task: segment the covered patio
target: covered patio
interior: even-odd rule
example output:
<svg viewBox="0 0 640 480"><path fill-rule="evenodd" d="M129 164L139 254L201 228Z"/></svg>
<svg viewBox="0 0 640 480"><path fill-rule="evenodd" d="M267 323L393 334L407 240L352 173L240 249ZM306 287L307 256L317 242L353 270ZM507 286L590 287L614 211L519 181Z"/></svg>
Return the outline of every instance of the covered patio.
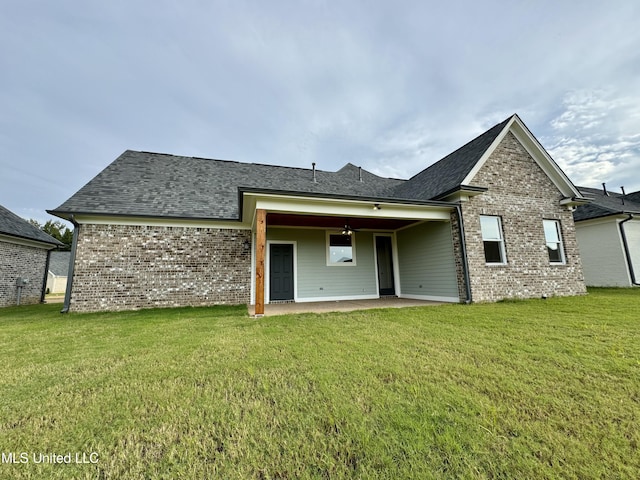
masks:
<svg viewBox="0 0 640 480"><path fill-rule="evenodd" d="M309 311L339 311L374 308L432 304L459 301L458 267L455 260L454 231L451 222L457 206L447 202L390 200L336 196L303 195L277 191L255 191L241 191L243 219L252 225L251 314L256 316Z"/></svg>
<svg viewBox="0 0 640 480"><path fill-rule="evenodd" d="M264 305L264 316L272 316L303 313L315 313L342 312L383 308L399 308L412 307L435 306L449 303L447 302L441 302L403 298L391 297L382 297L382 298L362 300L349 300L295 303L296 302L276 303L272 303ZM248 305L248 311L251 316L255 316L255 305Z"/></svg>

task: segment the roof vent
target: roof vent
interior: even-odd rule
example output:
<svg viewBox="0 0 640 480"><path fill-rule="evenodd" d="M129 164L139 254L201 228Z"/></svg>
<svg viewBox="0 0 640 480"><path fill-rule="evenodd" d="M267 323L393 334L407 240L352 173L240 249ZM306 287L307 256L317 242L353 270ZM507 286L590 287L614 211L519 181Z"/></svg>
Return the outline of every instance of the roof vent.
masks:
<svg viewBox="0 0 640 480"><path fill-rule="evenodd" d="M359 178L359 182L363 182L362 171L362 167L360 167L362 166L358 167Z"/></svg>
<svg viewBox="0 0 640 480"><path fill-rule="evenodd" d="M621 186L622 195L621 199L623 206L625 203L625 199L626 193L624 187L625 186Z"/></svg>
<svg viewBox="0 0 640 480"><path fill-rule="evenodd" d="M312 162L312 168L313 182L316 183L317 183L316 170L316 163L314 162Z"/></svg>
<svg viewBox="0 0 640 480"><path fill-rule="evenodd" d="M603 182L602 184L603 188L603 192L605 196L609 196L609 194L606 188L606 184Z"/></svg>

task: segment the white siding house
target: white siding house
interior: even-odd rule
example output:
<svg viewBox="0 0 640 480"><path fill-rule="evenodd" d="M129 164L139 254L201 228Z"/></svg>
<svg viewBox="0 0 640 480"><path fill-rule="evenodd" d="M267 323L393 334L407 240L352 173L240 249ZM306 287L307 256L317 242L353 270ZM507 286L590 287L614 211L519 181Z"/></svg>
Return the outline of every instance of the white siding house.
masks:
<svg viewBox="0 0 640 480"><path fill-rule="evenodd" d="M576 235L582 260L585 279L585 283L589 286L616 287L628 287L640 284L640 203L634 201L639 191L626 196L601 189L578 187L583 194L592 198L591 204L578 207L574 213L576 228Z"/></svg>

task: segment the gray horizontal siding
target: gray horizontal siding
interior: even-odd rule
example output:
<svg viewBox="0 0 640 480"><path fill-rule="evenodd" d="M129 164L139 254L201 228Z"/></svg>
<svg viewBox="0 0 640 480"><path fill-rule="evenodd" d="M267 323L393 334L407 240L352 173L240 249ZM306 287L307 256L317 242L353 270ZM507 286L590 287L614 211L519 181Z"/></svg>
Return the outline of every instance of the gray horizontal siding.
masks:
<svg viewBox="0 0 640 480"><path fill-rule="evenodd" d="M272 241L297 241L297 288L298 300L328 297L353 297L369 295L377 295L374 261L373 234L369 232L356 232L355 237L355 248L356 266L327 266L326 255L326 231L319 229L302 229L272 228L267 231L267 240Z"/></svg>
<svg viewBox="0 0 640 480"><path fill-rule="evenodd" d="M403 295L441 297L458 298L458 289L451 231L451 226L449 222L427 222L417 226L399 231L397 235L399 270L401 291Z"/></svg>
<svg viewBox="0 0 640 480"><path fill-rule="evenodd" d="M610 286L623 287L630 286L630 277L625 259L622 241L618 224L615 218L611 218L609 221L587 225L579 223L576 227L576 236L582 260L585 282L589 286Z"/></svg>

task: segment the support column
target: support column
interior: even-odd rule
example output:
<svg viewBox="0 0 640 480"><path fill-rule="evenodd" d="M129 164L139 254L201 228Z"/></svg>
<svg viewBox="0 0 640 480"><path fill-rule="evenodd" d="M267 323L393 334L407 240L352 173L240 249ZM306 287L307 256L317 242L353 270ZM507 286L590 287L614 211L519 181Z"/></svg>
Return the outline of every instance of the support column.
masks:
<svg viewBox="0 0 640 480"><path fill-rule="evenodd" d="M255 316L264 315L265 283L265 265L266 243L266 210L262 209L257 209L256 236L256 277L255 286L256 290L255 295Z"/></svg>

